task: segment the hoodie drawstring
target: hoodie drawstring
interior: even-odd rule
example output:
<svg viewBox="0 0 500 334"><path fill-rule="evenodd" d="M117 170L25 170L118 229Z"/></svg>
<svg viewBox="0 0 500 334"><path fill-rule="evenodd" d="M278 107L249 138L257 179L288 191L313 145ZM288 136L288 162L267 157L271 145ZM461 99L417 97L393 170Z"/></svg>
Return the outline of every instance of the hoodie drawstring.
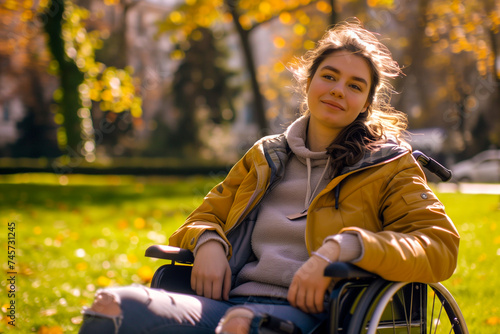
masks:
<svg viewBox="0 0 500 334"><path fill-rule="evenodd" d="M335 209L338 210L339 208L339 203L340 189L341 183L337 184L337 185L334 190L335 196Z"/></svg>
<svg viewBox="0 0 500 334"><path fill-rule="evenodd" d="M326 173L329 168L330 162L330 156L329 156L325 167L316 185L314 190L311 192L311 160L310 158L306 158L307 173L307 185L306 192L305 205L306 211L314 199L314 196L318 189Z"/></svg>

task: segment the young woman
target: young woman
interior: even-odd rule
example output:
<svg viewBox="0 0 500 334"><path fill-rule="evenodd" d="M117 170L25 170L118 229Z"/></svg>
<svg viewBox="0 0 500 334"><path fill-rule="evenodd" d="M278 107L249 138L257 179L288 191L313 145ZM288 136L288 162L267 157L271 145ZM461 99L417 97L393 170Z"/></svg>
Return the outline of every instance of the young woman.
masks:
<svg viewBox="0 0 500 334"><path fill-rule="evenodd" d="M307 53L293 70L304 96L303 113L283 134L266 137L257 142L231 170L226 179L209 192L202 203L170 238L170 245L192 250L195 257L190 284L197 295L192 296L139 287L113 288L99 291L92 307L85 310L86 317L80 332L158 333L256 333L263 313L293 321L305 334L326 317L325 300L332 280L323 276L324 268L332 261L348 261L390 280L432 282L444 280L451 276L456 266L459 236L442 205L426 184L425 176L401 137L406 126L405 117L389 105L391 87L388 80L400 74L400 69L387 48L359 24L345 22L329 30L314 50Z"/></svg>

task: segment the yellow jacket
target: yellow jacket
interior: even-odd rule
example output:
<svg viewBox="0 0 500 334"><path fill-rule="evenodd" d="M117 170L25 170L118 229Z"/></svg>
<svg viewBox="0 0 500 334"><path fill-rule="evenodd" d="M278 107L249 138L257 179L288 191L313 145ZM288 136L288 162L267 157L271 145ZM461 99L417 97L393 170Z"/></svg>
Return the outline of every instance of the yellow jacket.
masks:
<svg viewBox="0 0 500 334"><path fill-rule="evenodd" d="M402 281L436 282L444 280L451 276L456 266L458 252L459 236L453 224L444 211L444 207L427 185L423 171L407 149L388 143L353 166L344 169L340 175L332 179L326 187L315 197L308 210L305 238L306 245L309 252L319 249L326 237L340 233L354 233L358 235L363 247L363 254L354 264L389 280ZM169 239L170 245L193 250L201 234L207 230L214 230L229 244L229 261L234 277L251 255L250 239L259 203L269 189L282 178L290 152L285 136L281 134L264 138L257 142L231 170L225 179L208 193L200 206L188 217L186 221Z"/></svg>

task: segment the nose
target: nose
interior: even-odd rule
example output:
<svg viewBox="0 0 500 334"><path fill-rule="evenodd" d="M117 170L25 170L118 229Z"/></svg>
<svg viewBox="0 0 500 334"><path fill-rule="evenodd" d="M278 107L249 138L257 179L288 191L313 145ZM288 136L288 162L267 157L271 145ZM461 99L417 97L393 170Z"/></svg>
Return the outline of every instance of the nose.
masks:
<svg viewBox="0 0 500 334"><path fill-rule="evenodd" d="M330 91L330 95L334 96L338 98L343 98L344 96L344 94L342 86L340 83L335 83L337 84L334 84Z"/></svg>

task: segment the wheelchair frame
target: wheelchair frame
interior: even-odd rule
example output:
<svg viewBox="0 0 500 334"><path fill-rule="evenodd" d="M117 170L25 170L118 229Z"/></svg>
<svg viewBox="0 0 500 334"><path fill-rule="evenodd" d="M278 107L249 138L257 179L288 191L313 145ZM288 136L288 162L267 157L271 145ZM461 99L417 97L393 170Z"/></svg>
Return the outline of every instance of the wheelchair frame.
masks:
<svg viewBox="0 0 500 334"><path fill-rule="evenodd" d="M433 334L442 333L468 334L466 323L458 304L446 288L440 283L395 282L389 281L349 263L337 262L327 266L323 275L337 279L330 296L330 315L326 329L324 325L315 329L312 333L326 333L334 334L338 333L355 334L366 333L370 334L381 333ZM195 294L190 285L191 265L194 260L193 254L188 250L170 246L152 245L146 251L145 256L162 259L171 260L170 264L163 265L155 273L151 282L151 287L163 289L173 292ZM420 164L445 182L451 179L452 172L420 151L413 151L413 156ZM438 328L444 322L448 322L451 329L438 332ZM439 306L436 315L434 311L437 300ZM443 310L447 317L442 319Z"/></svg>
<svg viewBox="0 0 500 334"><path fill-rule="evenodd" d="M444 333L467 334L469 333L463 316L457 303L445 287L439 283L428 284L407 282L394 282L383 279L350 263L337 262L327 266L325 270L325 276L337 278L337 282L330 295L330 316L327 324L315 330L311 333L340 333L353 334L366 333L370 334L379 333L419 333L423 334ZM151 282L151 287L163 289L173 292L195 294L190 285L191 265L194 259L193 254L188 250L170 246L154 245L148 248L145 255L149 257L170 260L170 264L163 265L155 273ZM428 289L434 293L432 308L438 304L438 318L434 317L434 310L430 314L427 306L428 298ZM437 331L443 322L449 322L450 329L446 328L446 332ZM391 311L387 320L387 309L390 305ZM442 319L443 309L447 318ZM404 316L395 317L395 312Z"/></svg>

